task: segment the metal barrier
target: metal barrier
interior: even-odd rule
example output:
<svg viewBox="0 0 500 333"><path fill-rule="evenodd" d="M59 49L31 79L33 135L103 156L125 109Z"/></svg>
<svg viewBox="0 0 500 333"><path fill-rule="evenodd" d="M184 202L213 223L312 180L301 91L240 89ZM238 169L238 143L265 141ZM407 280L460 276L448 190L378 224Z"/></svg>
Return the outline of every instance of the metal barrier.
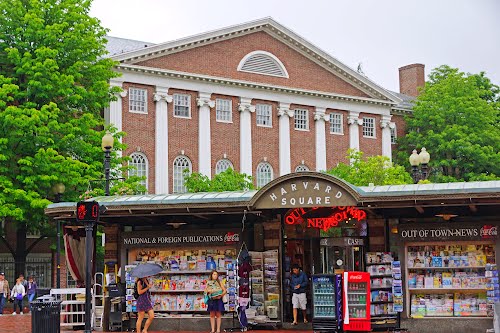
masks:
<svg viewBox="0 0 500 333"><path fill-rule="evenodd" d="M31 307L32 315L32 333L60 333L60 319L61 301L52 301L36 300L30 303Z"/></svg>

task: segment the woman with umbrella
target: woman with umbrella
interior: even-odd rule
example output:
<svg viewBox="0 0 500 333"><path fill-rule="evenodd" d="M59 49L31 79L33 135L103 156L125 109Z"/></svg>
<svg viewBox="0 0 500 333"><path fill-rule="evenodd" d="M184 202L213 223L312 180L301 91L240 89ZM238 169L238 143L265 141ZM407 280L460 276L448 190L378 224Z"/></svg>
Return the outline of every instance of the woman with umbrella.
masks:
<svg viewBox="0 0 500 333"><path fill-rule="evenodd" d="M143 320L147 312L148 318L141 333L146 333L154 318L154 313L151 299L150 290L153 284L148 281L147 277L155 275L162 271L164 269L159 265L146 263L148 264L140 264L132 270L131 275L138 278L135 288L134 295L136 299L136 307L138 315L136 326L136 332L140 333Z"/></svg>

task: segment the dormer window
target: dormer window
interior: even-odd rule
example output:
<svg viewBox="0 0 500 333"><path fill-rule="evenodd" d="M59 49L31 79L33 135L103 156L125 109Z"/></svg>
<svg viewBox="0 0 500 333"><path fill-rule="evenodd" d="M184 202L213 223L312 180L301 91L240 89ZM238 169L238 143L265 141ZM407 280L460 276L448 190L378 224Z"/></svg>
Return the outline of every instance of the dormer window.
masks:
<svg viewBox="0 0 500 333"><path fill-rule="evenodd" d="M237 69L239 71L257 74L274 76L278 77L287 78L289 77L286 69L282 62L274 55L268 52L264 51L255 51L246 55L240 62Z"/></svg>

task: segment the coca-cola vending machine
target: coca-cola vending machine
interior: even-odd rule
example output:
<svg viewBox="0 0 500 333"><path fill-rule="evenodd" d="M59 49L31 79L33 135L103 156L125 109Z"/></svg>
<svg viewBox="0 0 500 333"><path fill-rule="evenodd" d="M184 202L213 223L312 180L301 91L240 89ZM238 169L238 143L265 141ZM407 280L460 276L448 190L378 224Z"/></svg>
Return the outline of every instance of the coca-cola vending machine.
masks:
<svg viewBox="0 0 500 333"><path fill-rule="evenodd" d="M370 312L370 274L366 272L344 272L343 275L343 326L344 331L371 331Z"/></svg>

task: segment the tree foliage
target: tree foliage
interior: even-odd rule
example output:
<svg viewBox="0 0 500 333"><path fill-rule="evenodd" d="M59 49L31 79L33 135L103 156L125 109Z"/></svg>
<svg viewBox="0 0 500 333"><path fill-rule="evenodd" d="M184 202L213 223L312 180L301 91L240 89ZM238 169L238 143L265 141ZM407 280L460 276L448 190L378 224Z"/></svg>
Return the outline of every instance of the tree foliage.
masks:
<svg viewBox="0 0 500 333"><path fill-rule="evenodd" d="M429 165L432 171L431 180L435 182L464 181L500 179L500 102L499 87L495 85L487 78L483 72L479 74L466 74L448 66L442 66L433 70L428 81L416 101L412 116L407 117L407 135L398 140L398 148L397 161L402 165L408 165L408 157L412 150L416 148L426 147L432 156Z"/></svg>
<svg viewBox="0 0 500 333"><path fill-rule="evenodd" d="M218 174L212 179L210 179L205 175L198 173L191 173L190 175L188 171L184 173L185 185L189 193L190 192L211 192L234 191L253 189L252 177L246 174L242 174L235 171L231 168L228 169Z"/></svg>
<svg viewBox="0 0 500 333"><path fill-rule="evenodd" d="M354 149L348 149L348 158L351 162L350 164L340 163L335 167L327 171L326 173L336 176L356 186L367 186L371 183L375 185L387 185L410 184L412 183L412 179L409 173L402 166L394 165L391 163L389 158L385 156L371 156L363 159L363 153Z"/></svg>
<svg viewBox="0 0 500 333"><path fill-rule="evenodd" d="M115 62L105 58L106 31L98 20L89 16L91 1L85 0L12 0L0 2L0 219L4 218L8 224L13 223L17 230L17 246L14 250L4 238L0 237L19 261L28 253L20 238L28 231L41 231L42 236L52 232L43 210L54 199L53 185L60 182L66 185L65 200L78 200L78 195L86 190L90 179L102 178L103 154L101 147L104 125L102 112L112 99L117 91L109 86L109 80L118 75L112 70ZM123 160L113 158L112 166L118 166ZM118 150L124 147L116 139L115 146ZM123 133L116 133L115 139L119 138Z"/></svg>

